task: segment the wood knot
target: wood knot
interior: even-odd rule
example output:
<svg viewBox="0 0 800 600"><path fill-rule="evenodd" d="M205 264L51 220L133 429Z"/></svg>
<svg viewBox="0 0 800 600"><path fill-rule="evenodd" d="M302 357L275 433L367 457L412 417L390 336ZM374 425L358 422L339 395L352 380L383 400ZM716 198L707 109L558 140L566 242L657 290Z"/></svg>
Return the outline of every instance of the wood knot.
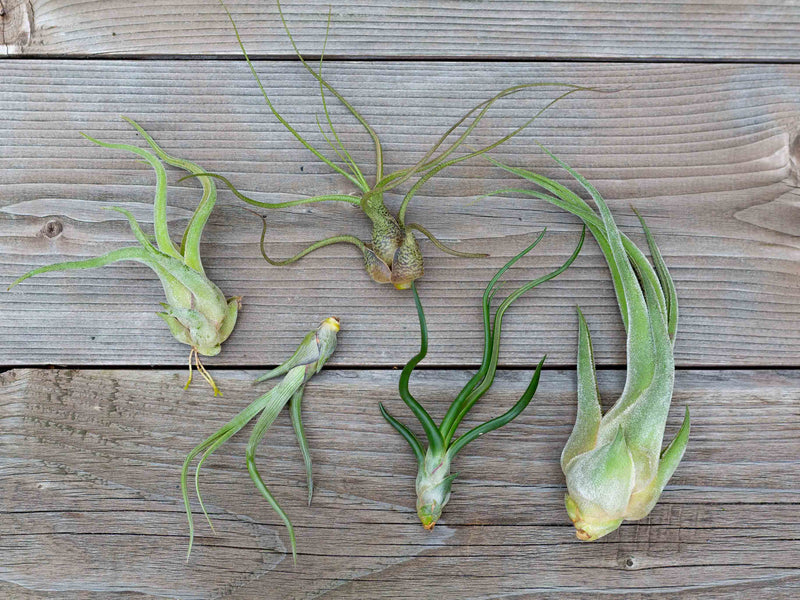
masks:
<svg viewBox="0 0 800 600"><path fill-rule="evenodd" d="M0 0L0 36L0 50L5 51L6 55L22 54L31 43L34 30L33 8L30 1L7 2Z"/></svg>
<svg viewBox="0 0 800 600"><path fill-rule="evenodd" d="M61 234L63 230L63 224L58 220L49 220L41 229L41 234L48 238L54 238Z"/></svg>
<svg viewBox="0 0 800 600"><path fill-rule="evenodd" d="M800 184L800 134L798 134L790 141L788 149L791 168L791 172L790 176L794 184L796 185Z"/></svg>
<svg viewBox="0 0 800 600"><path fill-rule="evenodd" d="M635 567L635 562L633 558L629 557L624 560L624 567L627 569L631 569Z"/></svg>

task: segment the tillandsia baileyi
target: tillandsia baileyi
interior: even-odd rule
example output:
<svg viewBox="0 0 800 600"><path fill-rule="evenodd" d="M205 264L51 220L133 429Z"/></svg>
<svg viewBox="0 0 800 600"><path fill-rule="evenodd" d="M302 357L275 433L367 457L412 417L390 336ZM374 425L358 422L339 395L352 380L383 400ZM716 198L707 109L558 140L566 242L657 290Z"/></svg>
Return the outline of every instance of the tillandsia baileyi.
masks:
<svg viewBox="0 0 800 600"><path fill-rule="evenodd" d="M500 287L499 279L510 267L539 243L544 235L544 231L534 242L504 265L489 282L483 295L484 352L481 367L455 398L439 426L409 391L409 380L416 366L426 356L428 340L426 321L416 285L412 284L420 325L421 337L420 352L405 365L400 377L399 392L402 399L422 425L428 444L426 450L409 428L390 415L382 404L380 408L384 417L410 445L418 463L418 474L416 479L417 513L425 529L433 529L449 499L452 484L458 473L450 473L452 459L468 444L484 434L504 426L518 416L530 402L536 391L545 357L541 359L527 388L515 405L505 413L471 429L459 437L455 437L457 428L474 405L490 388L496 375L503 315L515 300L534 287L557 276L570 266L580 251L584 238L584 231L574 252L561 267L516 289L499 306L492 319L490 313L492 299Z"/></svg>
<svg viewBox="0 0 800 600"><path fill-rule="evenodd" d="M378 135L356 108L322 77L322 62L325 50L324 44L318 71L304 59L295 43L278 1L277 5L286 32L297 56L305 68L319 83L322 106L329 133L325 131L318 118L317 124L323 137L343 166L327 157L299 133L278 111L270 99L246 51L231 14L222 3L232 23L243 55L271 112L298 141L319 159L357 188L357 195L329 194L278 203L259 202L244 195L226 178L217 174L208 174L219 178L242 200L252 205L268 209L281 208L326 201L344 202L359 206L372 225L371 241L367 243L352 235L338 235L315 242L292 257L282 260L272 260L263 248L268 225L264 219L261 241L261 251L266 261L273 265L288 265L318 249L337 243L348 243L357 247L363 255L366 271L377 283L392 283L397 289L407 289L412 282L424 274L423 257L413 231L422 233L440 250L456 256L477 258L488 255L458 252L447 247L422 225L405 221L410 201L422 185L444 168L484 153L498 146L522 131L540 114L557 101L583 88L579 86L548 82L517 85L504 90L470 110L439 138L430 150L412 167L385 174L382 144ZM526 89L549 86L566 88L565 92L550 102L533 117L516 129L486 146L459 156L453 156L496 101ZM349 111L371 138L375 152L375 178L371 185L342 142L333 124L326 101L326 93L331 94ZM384 204L384 194L413 178L417 178L406 194L396 215L392 214ZM463 124L465 130L451 143L445 143Z"/></svg>
<svg viewBox="0 0 800 600"><path fill-rule="evenodd" d="M166 323L174 337L180 342L190 346L188 387L192 379L192 360L214 391L215 396L220 393L214 381L200 361L199 356L216 356L220 351L221 345L230 335L236 323L241 297L226 298L217 286L205 274L200 255L200 243L203 230L216 202L216 186L210 177L201 177L203 195L184 233L179 248L170 238L167 222L167 173L161 161L195 174L204 172L202 168L188 161L171 156L162 150L143 128L131 119L123 117L140 133L156 154L131 145L102 142L83 134L90 141L106 148L126 150L139 156L156 170L156 190L154 204L155 246L149 239L129 211L118 207L107 207L126 216L139 245L119 249L91 259L58 263L34 269L12 283L9 289L28 278L45 272L94 268L125 260L140 262L151 268L161 281L167 301L161 304L165 310L157 313Z"/></svg>
<svg viewBox="0 0 800 600"><path fill-rule="evenodd" d="M542 190L510 189L493 193L517 192L547 201L579 217L594 236L609 266L627 337L627 373L623 392L612 408L602 415L590 335L583 315L578 308L579 336L577 363L578 385L578 406L576 422L561 456L561 464L567 483L566 507L580 540L593 541L617 529L624 520L639 520L650 513L682 458L688 442L690 420L688 406L681 428L671 443L662 451L662 442L674 386L674 366L673 347L677 328L678 306L675 286L653 237L643 218L637 213L648 244L653 265L629 238L620 233L608 207L599 193L586 179L545 149L593 198L599 210L599 215L579 196L564 186L546 177L491 160L494 164L535 184Z"/></svg>
<svg viewBox="0 0 800 600"><path fill-rule="evenodd" d="M213 526L203 503L199 489L199 473L202 465L217 449L258 415L246 448L246 462L249 475L256 487L280 517L288 529L293 558L296 562L296 541L292 523L264 483L255 464L255 453L258 445L284 406L289 402L290 416L305 464L308 488L308 501L310 505L313 492L311 457L301 418L301 406L305 384L320 371L335 350L340 323L337 317L329 317L323 321L317 329L308 333L292 356L284 363L256 379L257 383L283 375L283 380L269 391L255 400L224 426L193 449L185 459L181 474L181 488L189 525L190 540L187 555L187 561L191 552L194 536L194 527L187 486L187 478L189 467L193 459L200 456L195 472L195 491L202 510L213 532Z"/></svg>

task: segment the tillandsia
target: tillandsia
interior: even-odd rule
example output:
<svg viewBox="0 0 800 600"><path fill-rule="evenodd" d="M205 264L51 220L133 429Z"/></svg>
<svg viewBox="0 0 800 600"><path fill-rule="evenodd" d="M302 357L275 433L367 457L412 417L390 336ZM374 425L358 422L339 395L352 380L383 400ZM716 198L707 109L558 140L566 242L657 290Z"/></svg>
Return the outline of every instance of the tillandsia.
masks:
<svg viewBox="0 0 800 600"><path fill-rule="evenodd" d="M356 194L328 194L284 202L273 203L256 201L242 193L226 178L218 174L211 174L224 182L238 198L254 206L270 209L327 201L350 203L359 207L372 224L371 242L364 242L354 235L338 235L318 241L291 257L283 260L273 260L263 248L268 225L264 216L260 252L271 265L288 265L318 249L334 244L347 243L357 247L362 254L366 271L377 283L392 283L397 289L405 289L424 272L422 253L413 232L417 231L428 238L441 251L460 257L485 257L485 254L459 252L447 247L421 224L406 222L406 213L410 202L420 187L444 168L492 150L522 131L547 108L559 100L583 88L579 86L548 82L524 84L510 87L474 107L445 132L423 157L412 166L385 175L383 149L379 136L358 110L322 77L322 64L327 42L327 31L317 71L304 59L293 39L278 1L277 6L287 35L297 56L307 71L318 81L323 111L329 134L318 119L317 124L322 135L341 164L331 159L306 139L284 118L273 104L250 59L231 15L222 3L232 24L243 55L271 112L290 133L315 156L357 188ZM516 129L485 146L458 156L454 154L484 117L492 105L501 99L526 89L549 86L566 88L564 92ZM358 166L336 131L327 105L326 94L334 96L360 124L372 140L375 154L375 174L373 183L369 183L363 169ZM417 178L407 192L396 215L392 214L384 203L384 194L413 178ZM463 131L456 137L455 132L463 125Z"/></svg>
<svg viewBox="0 0 800 600"><path fill-rule="evenodd" d="M510 189L494 193L517 192L547 201L579 217L595 238L608 264L627 336L627 373L623 392L612 408L603 415L597 386L593 351L589 331L583 315L578 308L579 332L577 363L578 405L576 423L560 457L567 484L566 507L579 539L589 541L597 539L617 529L624 520L639 520L650 513L682 458L688 442L690 420L688 407L681 427L672 442L662 451L662 442L674 387L674 363L673 350L678 318L678 304L675 286L655 241L643 218L636 212L648 243L652 264L635 244L619 230L604 199L585 178L545 149L594 199L599 215L579 196L564 186L546 177L522 169L506 166L490 158L494 164L539 186L540 190Z"/></svg>
<svg viewBox="0 0 800 600"><path fill-rule="evenodd" d="M34 269L14 281L8 289L33 276L47 272L100 267L119 261L137 261L151 268L161 281L166 297L162 312L157 313L166 323L174 337L180 342L190 346L188 387L192 379L192 360L214 391L215 396L220 393L213 379L201 363L199 356L215 356L220 352L222 344L230 335L236 323L241 297L226 298L217 286L206 276L200 256L200 243L203 230L216 202L216 186L210 177L200 177L204 193L183 234L180 246L176 245L170 237L167 221L167 173L161 161L194 174L202 173L203 169L194 163L174 157L164 152L141 126L131 119L122 117L141 134L151 147L154 153L130 145L103 142L82 134L88 140L105 148L126 150L139 156L153 168L156 174L156 188L154 204L154 220L155 246L143 231L130 212L120 207L107 207L125 216L139 245L119 249L91 259L58 263Z"/></svg>
<svg viewBox="0 0 800 600"><path fill-rule="evenodd" d="M337 317L329 317L322 322L318 328L308 333L292 356L284 363L256 379L257 383L283 375L282 381L254 401L225 425L193 449L185 459L181 473L180 483L189 525L190 540L187 555L187 561L191 551L194 538L194 526L187 486L188 468L195 457L200 456L195 472L195 491L202 510L213 532L213 526L203 503L199 489L199 475L201 466L217 449L258 415L246 448L246 462L249 475L258 490L276 512L284 523L289 533L293 558L296 562L296 543L294 530L291 521L264 483L255 464L255 453L258 445L284 406L288 401L291 421L305 463L309 505L313 494L313 485L311 457L301 418L301 406L305 384L320 371L335 350L340 323Z"/></svg>
<svg viewBox="0 0 800 600"><path fill-rule="evenodd" d="M530 402L536 391L545 357L541 359L527 388L518 401L505 413L471 429L459 436L455 435L459 425L475 404L492 386L496 373L499 354L502 320L506 311L517 298L536 286L557 276L570 266L580 251L584 238L584 231L572 255L557 269L514 290L498 307L492 320L491 315L491 303L500 286L499 279L510 267L539 243L544 235L544 231L533 243L505 264L490 281L483 294L484 351L481 367L458 394L439 425L409 391L409 380L415 368L427 355L428 335L425 317L416 286L412 284L420 325L421 337L420 351L405 366L401 373L399 384L399 392L402 399L422 425L428 445L426 450L410 429L388 413L384 406L380 406L383 416L409 444L417 460L418 470L416 481L417 500L416 505L418 517L426 529L433 529L449 499L452 484L458 473L450 473L452 460L465 446L482 435L504 426L518 416Z"/></svg>

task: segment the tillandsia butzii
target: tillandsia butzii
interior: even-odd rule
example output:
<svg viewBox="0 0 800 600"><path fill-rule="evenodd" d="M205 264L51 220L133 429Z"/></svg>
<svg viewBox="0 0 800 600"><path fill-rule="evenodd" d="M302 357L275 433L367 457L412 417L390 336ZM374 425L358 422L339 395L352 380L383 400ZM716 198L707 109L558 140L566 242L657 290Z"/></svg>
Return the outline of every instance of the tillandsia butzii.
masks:
<svg viewBox="0 0 800 600"><path fill-rule="evenodd" d="M225 183L238 198L254 206L270 209L327 201L350 203L359 207L372 224L371 242L367 243L352 235L338 235L318 241L291 257L283 260L272 260L263 248L268 225L264 216L260 250L266 261L273 265L288 265L318 249L337 243L353 244L362 254L366 270L373 280L379 283L392 283L397 289L407 289L412 282L423 275L424 270L422 253L413 232L417 231L427 237L439 249L455 256L476 258L488 255L458 252L445 246L426 228L419 224L406 222L406 213L411 200L422 185L444 168L494 149L523 130L551 105L578 90L589 89L575 85L547 82L524 84L508 88L474 107L445 132L420 160L411 167L385 174L382 144L376 132L356 108L322 77L322 62L327 41L327 32L318 71L305 60L294 41L278 1L277 6L286 32L297 56L309 73L318 81L325 120L329 129L327 134L318 118L317 123L322 135L342 165L327 157L295 129L279 112L270 99L248 55L230 12L223 4L232 24L243 55L271 112L290 133L315 156L358 188L355 195L336 193L277 203L256 201L237 190L226 177L210 173ZM567 88L564 92L516 129L483 147L458 156L454 155L494 103L501 99L526 89L549 86ZM331 94L348 110L371 138L375 153L375 177L371 185L342 142L333 124L326 100L326 93ZM384 205L384 194L413 178L417 178L405 195L396 216ZM449 146L447 140L463 125L463 131Z"/></svg>
<svg viewBox="0 0 800 600"><path fill-rule="evenodd" d="M186 458L182 469L180 483L189 525L190 540L187 555L188 560L194 540L194 526L187 486L187 477L190 464L195 457L200 456L195 472L195 491L202 510L213 532L213 526L203 503L199 489L199 475L202 464L222 445L258 415L246 448L246 462L249 475L258 490L281 518L289 533L293 558L296 563L296 541L292 523L264 483L255 464L255 453L258 445L284 406L288 401L291 421L305 464L308 489L308 502L311 503L313 488L311 457L301 418L301 406L305 384L320 371L335 350L340 324L338 317L329 317L322 322L318 328L308 333L292 356L281 365L256 379L257 383L283 375L282 381L254 401L225 425L193 449Z"/></svg>
<svg viewBox="0 0 800 600"><path fill-rule="evenodd" d="M498 307L492 320L490 313L492 299L500 287L499 278L516 262L536 246L544 236L544 231L533 243L505 264L490 281L483 294L484 351L481 367L458 394L438 426L426 410L409 392L409 380L416 366L427 354L428 335L424 311L414 283L412 287L420 324L421 338L420 351L405 366L401 373L398 393L422 426L428 443L426 450L410 429L388 413L384 406L379 406L383 416L409 444L418 462L416 485L417 500L416 505L418 517L426 529L433 529L449 499L452 484L458 473L450 473L452 460L465 446L482 435L504 426L518 416L530 402L536 391L545 357L541 359L527 388L519 400L505 413L471 429L458 437L454 437L459 425L475 404L490 388L495 378L498 360L503 315L515 300L534 287L557 276L569 267L578 255L582 246L585 232L581 236L579 243L572 254L561 267L514 290Z"/></svg>
<svg viewBox="0 0 800 600"><path fill-rule="evenodd" d="M46 272L100 267L119 261L137 261L151 268L161 281L166 297L162 312L157 313L166 323L174 337L180 342L190 346L188 387L192 379L192 360L217 396L220 392L213 379L201 363L199 356L215 356L220 352L222 343L229 337L234 327L241 304L241 297L226 298L219 288L206 276L200 256L200 243L203 231L217 199L216 186L210 177L200 177L204 193L183 234L179 247L170 238L167 222L167 173L161 161L194 174L202 173L203 169L194 163L174 157L164 152L141 126L131 119L122 117L140 133L151 147L155 154L131 145L103 142L82 134L85 138L105 148L126 150L135 154L151 165L156 174L156 188L154 204L154 220L155 246L143 231L130 212L120 207L107 207L126 216L136 239L140 245L122 248L91 259L58 263L34 269L12 283L9 289L28 278Z"/></svg>
<svg viewBox="0 0 800 600"><path fill-rule="evenodd" d="M690 420L688 407L681 427L672 442L662 451L662 442L674 387L674 363L673 350L678 318L678 304L675 286L653 237L643 218L635 211L645 234L653 265L629 238L620 232L604 199L586 179L550 152L543 149L589 193L599 209L599 215L579 196L564 186L546 177L491 160L494 164L535 184L542 190L508 189L493 193L517 192L547 201L579 217L595 238L608 264L627 336L627 373L623 392L612 408L603 416L599 397L591 338L583 315L578 308L579 330L577 364L578 386L578 406L576 422L561 456L561 464L567 483L566 507L580 540L595 540L617 529L624 520L639 520L650 513L682 458L688 442Z"/></svg>

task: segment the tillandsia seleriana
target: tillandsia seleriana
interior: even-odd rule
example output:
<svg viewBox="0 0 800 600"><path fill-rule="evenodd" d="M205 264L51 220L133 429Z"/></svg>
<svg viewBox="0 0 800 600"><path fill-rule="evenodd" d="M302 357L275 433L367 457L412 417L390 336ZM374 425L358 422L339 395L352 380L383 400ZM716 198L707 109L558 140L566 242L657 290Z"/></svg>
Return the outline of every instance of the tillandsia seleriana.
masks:
<svg viewBox="0 0 800 600"><path fill-rule="evenodd" d="M119 249L91 259L58 263L33 269L12 283L9 289L28 278L46 272L100 267L119 261L137 261L151 268L161 281L166 297L162 312L157 313L166 323L174 337L180 342L190 346L188 387L192 379L192 360L214 391L215 396L221 392L201 362L198 355L215 356L220 352L222 344L230 335L236 323L241 297L226 298L217 286L206 276L200 256L200 243L203 231L217 199L216 186L210 177L200 177L204 193L183 234L180 247L170 239L167 221L167 174L162 161L191 173L202 173L203 169L194 163L174 157L164 152L141 126L131 119L122 117L141 134L151 147L154 153L130 145L103 142L82 134L85 138L105 148L126 150L135 154L151 165L156 174L156 188L154 204L155 246L143 231L130 212L120 207L107 207L126 216L139 245Z"/></svg>
<svg viewBox="0 0 800 600"><path fill-rule="evenodd" d="M567 484L566 507L579 539L589 541L597 539L617 529L624 520L638 520L649 514L682 458L688 442L690 420L688 406L681 428L671 443L662 451L662 442L674 386L674 363L673 350L678 318L678 304L675 286L653 237L643 218L637 213L647 241L653 265L629 238L620 232L603 198L585 178L545 149L594 199L599 215L579 196L564 186L546 177L522 169L506 166L490 158L494 164L539 186L540 190L512 189L494 193L517 192L549 202L579 217L595 238L609 266L627 337L627 373L623 392L612 408L603 416L600 403L590 333L579 308L579 339L577 360L578 404L576 423L560 457Z"/></svg>
<svg viewBox="0 0 800 600"><path fill-rule="evenodd" d="M440 424L436 424L424 407L409 392L409 380L416 366L423 360L427 353L428 335L425 317L416 286L412 284L420 325L421 337L420 351L405 366L401 373L399 384L399 392L402 399L422 425L428 444L426 450L409 428L390 415L382 404L380 408L384 417L410 445L418 463L418 472L416 480L417 513L425 529L433 529L449 499L452 484L458 473L450 473L452 460L465 446L482 435L504 426L518 416L530 402L536 391L545 357L541 359L526 390L514 406L505 413L471 429L459 436L455 435L459 425L475 404L490 388L495 378L498 360L503 316L514 301L534 287L557 276L570 266L580 251L584 238L584 231L572 255L557 269L516 289L499 305L491 318L491 302L500 286L500 278L512 265L536 246L544 236L544 231L533 243L505 264L490 281L483 294L484 351L481 367L458 394Z"/></svg>
<svg viewBox="0 0 800 600"><path fill-rule="evenodd" d="M292 257L282 260L272 260L263 248L268 224L264 218L261 245L262 256L272 265L288 265L318 249L337 243L347 243L356 246L362 253L366 270L377 283L392 283L397 289L405 289L424 273L423 258L413 231L419 231L443 252L462 257L484 257L488 255L458 252L447 247L422 225L406 222L406 213L410 202L420 187L444 168L484 153L498 146L524 130L541 113L557 101L583 88L579 86L547 82L524 84L508 88L474 107L445 132L423 157L412 166L385 175L383 149L379 136L358 110L322 77L322 63L327 41L327 32L318 71L305 60L294 41L278 1L277 5L286 32L296 54L309 73L318 81L324 116L330 133L326 132L318 118L317 123L322 135L341 164L331 159L306 139L284 118L273 104L248 55L231 14L223 4L232 24L243 55L271 112L290 133L315 156L357 188L356 194L328 194L279 203L259 202L239 192L228 179L216 174L240 199L252 205L268 209L281 208L326 201L350 203L359 207L372 223L371 241L367 244L354 235L338 235L315 242ZM483 147L458 156L454 154L478 125L492 105L501 99L526 89L549 86L566 88L565 92L549 103L525 123L508 134ZM373 182L369 183L363 169L357 165L336 131L327 105L326 94L332 95L347 109L372 139L375 153L375 174ZM384 194L413 178L417 178L407 192L396 215L392 214L384 204ZM457 137L455 132L463 125L463 130ZM448 142L452 135L456 141Z"/></svg>
<svg viewBox="0 0 800 600"><path fill-rule="evenodd" d="M246 448L246 462L249 475L256 487L280 517L288 529L293 557L296 562L296 543L294 530L291 521L263 482L255 463L255 453L258 445L284 406L288 401L291 420L305 464L308 488L308 501L310 505L313 492L311 457L301 418L301 406L305 384L320 371L335 350L340 323L337 317L329 317L322 322L318 328L308 333L292 356L284 363L256 379L257 383L283 375L282 381L254 401L225 425L193 449L186 458L182 469L180 483L189 525L190 540L186 560L190 555L194 538L194 526L187 486L187 478L189 467L193 459L200 456L195 472L195 491L202 510L213 532L213 526L203 503L199 489L199 475L201 466L217 449L258 415Z"/></svg>

